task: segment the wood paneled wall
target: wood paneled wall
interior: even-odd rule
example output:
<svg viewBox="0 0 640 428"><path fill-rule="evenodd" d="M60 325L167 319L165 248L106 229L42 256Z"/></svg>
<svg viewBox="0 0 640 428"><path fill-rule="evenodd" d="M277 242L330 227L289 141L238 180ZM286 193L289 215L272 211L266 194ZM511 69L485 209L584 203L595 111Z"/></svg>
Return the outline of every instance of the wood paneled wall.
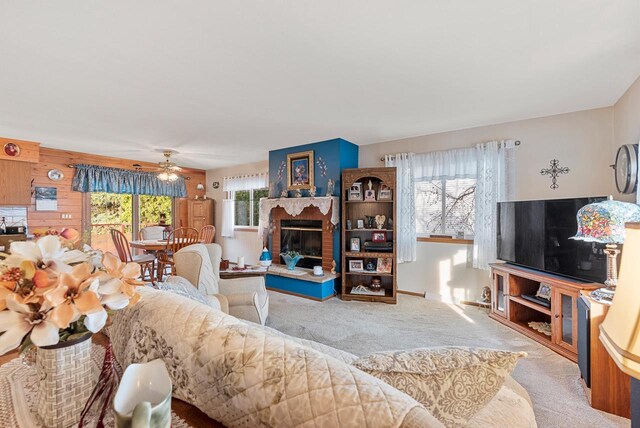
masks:
<svg viewBox="0 0 640 428"><path fill-rule="evenodd" d="M155 163L137 161L41 147L40 152L39 162L33 165L33 186L56 187L58 196L58 211L52 212L35 211L35 202L32 197L31 204L28 208L28 224L30 229L41 228L57 228L70 227L82 231L82 192L71 191L71 183L76 169L68 167L69 164L88 164L120 168L133 170L132 164L137 163L144 167L157 167ZM192 199L196 195L202 196L205 192L196 190L197 183L206 183L206 174L204 170L190 169L184 168L182 174L186 177L191 177L186 182L188 197ZM177 225L187 224L187 198L178 201ZM58 169L64 173L64 178L58 182L48 179L47 174L50 169ZM63 214L71 216L69 218L62 219Z"/></svg>

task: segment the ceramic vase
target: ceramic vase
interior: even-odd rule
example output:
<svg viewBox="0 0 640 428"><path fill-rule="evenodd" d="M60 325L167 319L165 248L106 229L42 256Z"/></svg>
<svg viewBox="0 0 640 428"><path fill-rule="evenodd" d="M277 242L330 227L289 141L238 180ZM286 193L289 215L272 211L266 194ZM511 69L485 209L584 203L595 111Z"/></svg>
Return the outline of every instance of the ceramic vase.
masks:
<svg viewBox="0 0 640 428"><path fill-rule="evenodd" d="M72 426L76 426L86 402L91 394L96 380L91 359L91 333L76 340L61 343L48 347L37 348L35 361L39 385L37 397L37 412L43 426L49 428L60 428Z"/></svg>

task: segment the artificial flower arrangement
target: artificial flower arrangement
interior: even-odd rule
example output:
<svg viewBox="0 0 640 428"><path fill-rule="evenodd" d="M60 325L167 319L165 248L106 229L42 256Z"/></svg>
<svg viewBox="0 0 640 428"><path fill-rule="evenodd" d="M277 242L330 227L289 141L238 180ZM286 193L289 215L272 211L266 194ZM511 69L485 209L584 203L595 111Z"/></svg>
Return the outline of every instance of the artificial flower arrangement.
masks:
<svg viewBox="0 0 640 428"><path fill-rule="evenodd" d="M80 234L74 229L65 229L60 232L50 230L40 234L35 241L11 243L10 250L0 262L0 356L18 347L24 349L32 345L43 347L73 340L92 333L97 333L105 326L108 316L107 310L118 310L134 304L141 298L135 289L144 282L139 281L140 267L137 263L124 263L111 253L102 253L80 243Z"/></svg>

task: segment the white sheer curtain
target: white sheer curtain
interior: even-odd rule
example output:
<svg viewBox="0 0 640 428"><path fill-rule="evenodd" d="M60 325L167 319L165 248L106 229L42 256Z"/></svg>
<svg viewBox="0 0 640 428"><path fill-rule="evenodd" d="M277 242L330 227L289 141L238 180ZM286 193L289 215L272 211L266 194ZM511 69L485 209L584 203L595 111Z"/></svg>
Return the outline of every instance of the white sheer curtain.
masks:
<svg viewBox="0 0 640 428"><path fill-rule="evenodd" d="M397 263L412 262L416 260L416 244L417 238L415 212L415 192L413 162L414 153L399 153L394 156L390 155L385 156L385 166L397 168L397 179L395 195L397 210L394 222L396 230L397 252Z"/></svg>
<svg viewBox="0 0 640 428"><path fill-rule="evenodd" d="M222 201L222 219L221 236L230 238L234 237L234 232L235 204L232 198L232 192L267 188L269 184L268 172L261 172L261 173L230 177L223 177L223 191L227 192L227 198Z"/></svg>
<svg viewBox="0 0 640 428"><path fill-rule="evenodd" d="M224 199L222 202L222 219L221 236L233 238L234 236L234 226L235 208L234 199Z"/></svg>
<svg viewBox="0 0 640 428"><path fill-rule="evenodd" d="M260 189L267 188L269 185L269 180L267 172L260 173L240 176L232 177L223 177L223 191L230 192L243 190Z"/></svg>
<svg viewBox="0 0 640 428"><path fill-rule="evenodd" d="M476 146L477 170L475 229L473 252L473 268L488 269L488 264L496 261L497 251L497 203L513 198L513 187L515 180L515 164L514 160L515 148L515 140L485 142Z"/></svg>
<svg viewBox="0 0 640 428"><path fill-rule="evenodd" d="M463 149L457 149L424 153L414 155L413 160L415 181L427 181L445 179L475 178L477 174L477 157L475 148L467 148Z"/></svg>

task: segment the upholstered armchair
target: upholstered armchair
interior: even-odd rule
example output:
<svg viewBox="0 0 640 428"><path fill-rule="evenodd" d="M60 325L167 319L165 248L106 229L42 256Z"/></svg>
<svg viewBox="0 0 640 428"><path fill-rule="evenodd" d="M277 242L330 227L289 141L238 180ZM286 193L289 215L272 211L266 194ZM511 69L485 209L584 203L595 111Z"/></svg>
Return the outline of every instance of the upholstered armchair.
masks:
<svg viewBox="0 0 640 428"><path fill-rule="evenodd" d="M221 279L219 273L222 250L220 244L195 244L181 249L174 254L176 275L185 278L203 293L209 295L214 295L228 304L228 310L230 315L264 325L268 315L268 306L269 300L263 277L251 277L232 279Z"/></svg>

